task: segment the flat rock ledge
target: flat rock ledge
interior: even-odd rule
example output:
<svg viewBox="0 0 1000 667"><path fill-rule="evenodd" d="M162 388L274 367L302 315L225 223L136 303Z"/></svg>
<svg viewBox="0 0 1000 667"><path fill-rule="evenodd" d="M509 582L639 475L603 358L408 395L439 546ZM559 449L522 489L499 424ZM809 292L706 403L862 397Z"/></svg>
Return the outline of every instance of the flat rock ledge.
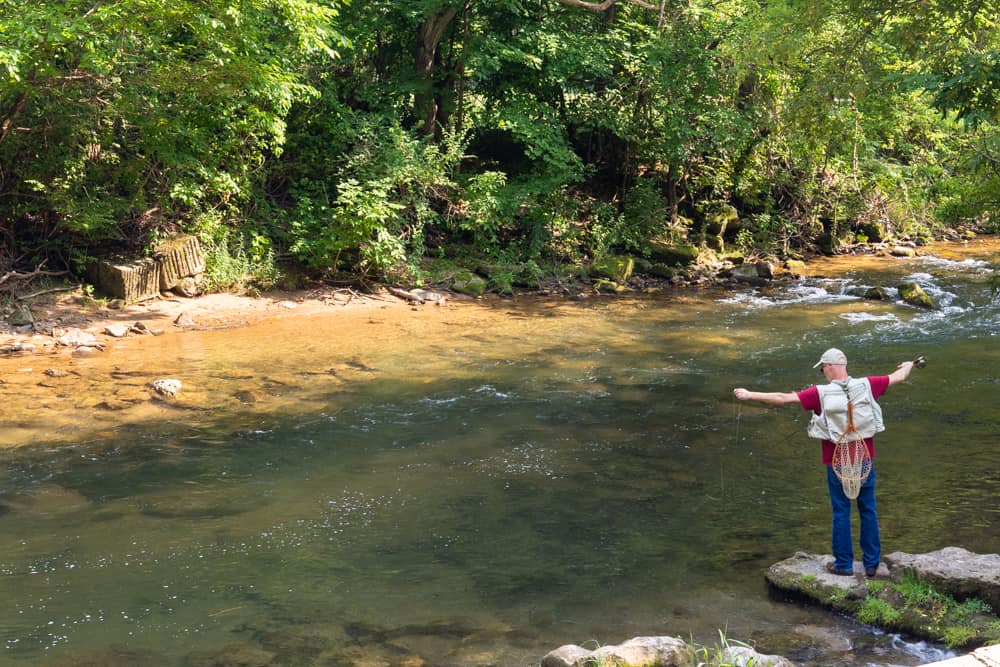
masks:
<svg viewBox="0 0 1000 667"><path fill-rule="evenodd" d="M835 575L826 571L826 564L833 561L832 556L798 552L792 557L771 566L765 576L773 591L788 599L813 603L852 616L860 622L960 649L970 649L1000 641L1000 554L977 554L958 547L948 547L938 551L921 554L893 553L885 557L874 578L866 578L862 565L854 562L854 576Z"/></svg>
<svg viewBox="0 0 1000 667"><path fill-rule="evenodd" d="M564 645L550 652L541 660L540 667L592 667L596 665L613 665L617 667L688 667L702 662L698 655L698 649L677 638L660 636L634 637L621 644L604 646L592 651L576 645ZM761 655L748 646L737 645L722 647L717 663L741 667L794 667L793 663L781 656Z"/></svg>
<svg viewBox="0 0 1000 667"><path fill-rule="evenodd" d="M926 667L1000 667L1000 645L996 645L978 649L969 654L933 663L929 663Z"/></svg>
<svg viewBox="0 0 1000 667"><path fill-rule="evenodd" d="M923 554L911 554L903 552L895 552L885 557L885 562L893 572L900 571L911 571L915 576L952 595L957 599L979 598L991 606L995 612L1000 612L1000 554L977 554L958 547L946 547L940 550Z"/></svg>

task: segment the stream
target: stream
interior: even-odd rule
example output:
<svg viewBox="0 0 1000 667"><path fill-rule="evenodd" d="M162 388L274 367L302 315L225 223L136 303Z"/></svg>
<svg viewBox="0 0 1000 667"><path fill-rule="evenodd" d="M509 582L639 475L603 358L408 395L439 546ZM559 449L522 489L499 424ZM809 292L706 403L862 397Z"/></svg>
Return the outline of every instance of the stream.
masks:
<svg viewBox="0 0 1000 667"><path fill-rule="evenodd" d="M0 358L3 436L0 464L0 661L6 665L452 665L531 666L562 643L594 648L642 635L671 635L709 647L735 639L808 666L917 665L953 655L941 647L879 631L826 611L783 601L770 594L763 579L768 566L797 552L829 553L830 512L819 445L805 436L807 414L799 408L734 403L732 387L792 392L822 379L812 367L826 347L842 348L855 375L889 374L902 361L923 355L929 364L881 398L888 430L876 439L883 552L925 552L952 545L983 553L1000 552L1000 425L996 410L1000 372L1000 302L987 283L1000 267L1000 239L936 244L918 258L843 256L813 261L803 279L761 288L682 290L575 301L540 298L372 311L349 318L336 314L268 321L239 329L166 335L102 356L72 359L66 390L41 375L47 361ZM894 287L903 279L918 281L941 307L924 312L895 300L867 302L856 295L867 286ZM111 395L126 402L155 377L178 377L186 385L179 403L143 401L113 412L96 406Z"/></svg>

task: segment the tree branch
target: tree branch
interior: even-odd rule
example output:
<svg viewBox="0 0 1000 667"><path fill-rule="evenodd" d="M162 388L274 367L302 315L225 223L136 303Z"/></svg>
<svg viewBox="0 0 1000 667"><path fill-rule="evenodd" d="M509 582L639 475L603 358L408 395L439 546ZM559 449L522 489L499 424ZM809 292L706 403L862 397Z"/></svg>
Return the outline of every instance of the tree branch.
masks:
<svg viewBox="0 0 1000 667"><path fill-rule="evenodd" d="M80 285L72 285L68 286L41 290L22 296L15 296L15 298L22 301L37 297L46 294L74 290L82 286Z"/></svg>
<svg viewBox="0 0 1000 667"><path fill-rule="evenodd" d="M68 273L67 271L45 271L40 269L36 269L30 273L20 273L16 271L9 271L0 277L0 286L9 279L20 280L30 280L39 276L56 276Z"/></svg>

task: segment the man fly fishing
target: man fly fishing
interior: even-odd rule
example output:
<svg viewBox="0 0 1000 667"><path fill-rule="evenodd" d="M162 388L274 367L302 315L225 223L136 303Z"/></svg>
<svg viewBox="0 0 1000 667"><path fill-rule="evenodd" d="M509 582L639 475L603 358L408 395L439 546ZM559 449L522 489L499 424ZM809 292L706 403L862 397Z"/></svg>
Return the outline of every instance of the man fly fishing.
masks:
<svg viewBox="0 0 1000 667"><path fill-rule="evenodd" d="M827 468L827 479L832 511L832 549L834 561L826 565L827 571L835 575L853 576L854 564L851 527L851 500L856 497L860 521L860 544L863 556L862 564L867 577L873 577L877 574L881 552L879 529L875 495L874 435L884 430L882 411L876 400L891 386L906 380L915 365L923 367L923 359L902 362L890 375L853 378L847 374L847 357L840 349L832 348L825 351L815 366L826 378L827 384L814 385L798 392L755 392L742 387L734 389L734 396L741 401L751 400L773 405L798 404L813 413L806 434L822 441L822 459Z"/></svg>

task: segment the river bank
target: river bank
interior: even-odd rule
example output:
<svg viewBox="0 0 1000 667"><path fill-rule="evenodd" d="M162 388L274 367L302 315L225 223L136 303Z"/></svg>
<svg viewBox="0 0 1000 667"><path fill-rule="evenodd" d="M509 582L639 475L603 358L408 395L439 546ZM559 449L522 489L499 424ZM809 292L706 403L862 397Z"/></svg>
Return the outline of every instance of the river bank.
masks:
<svg viewBox="0 0 1000 667"><path fill-rule="evenodd" d="M146 422L201 419L230 412L250 424L266 416L320 408L331 385L343 389L378 376L372 371L387 348L414 346L413 354L458 335L492 330L507 311L519 311L519 319L563 309L576 309L584 319L587 308L611 308L645 298L690 301L753 293L750 284L721 279L698 284L652 287L640 283L630 291L606 295L583 283L570 289L537 290L504 297L489 294L477 299L447 292L445 301L414 302L387 288L367 293L329 287L257 295L211 294L193 298L168 297L117 308L80 292L54 292L31 301L32 325L4 324L0 332L0 415L7 426L0 435L0 447L85 440L112 435L120 427ZM847 254L816 259L760 289L764 292L792 287L801 278L843 274L910 259L869 254ZM921 249L919 253L962 261L996 252L996 237L984 237L970 241L941 243ZM176 397L159 396L151 387L157 379L177 379L185 389ZM322 368L310 368L310 358L328 358L338 359ZM523 336L541 335L538 325L531 325ZM400 363L424 367L413 358ZM514 354L499 347L496 354Z"/></svg>
<svg viewBox="0 0 1000 667"><path fill-rule="evenodd" d="M53 291L9 307L6 319L0 317L0 354L12 356L50 352L73 352L59 347L57 340L66 333L74 329L95 335L102 344L115 337L109 331L123 328L122 338L148 334L160 335L190 331L237 328L268 319L308 316L321 313L345 313L372 308L413 308L416 302L400 295L401 290L380 286L368 292L322 285L306 289L271 291L257 294L215 293L189 298L164 293L161 297L128 305L94 297L80 288L69 291ZM630 291L659 291L680 292L714 287L745 288L763 282L742 280L720 265L692 268L683 279L661 280L637 277ZM892 256L894 246L859 246L848 252L832 256L818 256L807 262L796 262L793 268L775 267L778 279L814 275L849 264L863 264L880 261ZM429 302L431 306L475 301L479 303L502 305L513 300L564 298L583 300L592 297L608 297L608 293L586 282L571 286L559 285L558 289L522 290L516 294L504 296L488 294L477 299L447 291L441 292L443 300ZM966 253L975 254L982 244L991 242L992 235L958 240L950 240L911 250L913 256L940 253L944 256L960 257ZM140 322L139 329L129 329Z"/></svg>

